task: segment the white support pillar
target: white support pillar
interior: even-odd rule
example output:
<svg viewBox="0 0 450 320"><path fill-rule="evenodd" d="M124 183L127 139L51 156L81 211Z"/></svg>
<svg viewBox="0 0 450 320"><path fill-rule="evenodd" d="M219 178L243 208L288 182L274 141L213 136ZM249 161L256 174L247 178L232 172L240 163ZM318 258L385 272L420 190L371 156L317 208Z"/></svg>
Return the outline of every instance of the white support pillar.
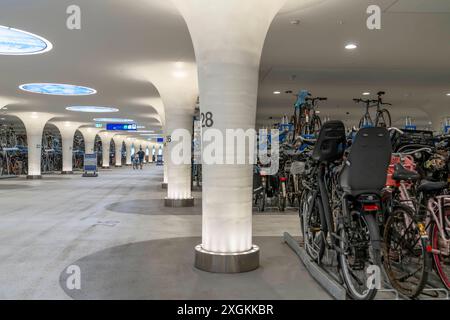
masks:
<svg viewBox="0 0 450 320"><path fill-rule="evenodd" d="M219 130L226 137L226 129L255 129L256 108L260 59L267 32L274 17L284 4L286 0L217 0L213 1L197 0L172 0L183 16L188 26L193 42L198 68L201 112L212 119L210 128ZM202 164L203 188L202 244L196 247L196 255L195 266L203 270L217 272L240 272L252 270L259 266L259 248L253 245L252 238L252 165L225 164ZM235 152L227 149L225 153L224 160ZM204 32L207 25L208 32Z"/></svg>
<svg viewBox="0 0 450 320"><path fill-rule="evenodd" d="M148 163L153 163L152 154L152 150L153 146L152 142L147 141L149 142L146 143L146 149L147 147L146 153L146 155L148 150Z"/></svg>
<svg viewBox="0 0 450 320"><path fill-rule="evenodd" d="M103 131L98 134L102 142L102 168L109 168L110 164L110 153L111 141L116 133L105 131Z"/></svg>
<svg viewBox="0 0 450 320"><path fill-rule="evenodd" d="M115 144L115 167L122 167L122 148L125 137L123 136L117 135L115 136L114 136L113 140Z"/></svg>
<svg viewBox="0 0 450 320"><path fill-rule="evenodd" d="M50 119L54 117L53 114L37 112L24 112L12 114L19 118L24 124L26 131L27 135L28 153L28 174L27 179L41 179L41 164L42 144L42 140L43 130L46 124Z"/></svg>
<svg viewBox="0 0 450 320"><path fill-rule="evenodd" d="M134 144L134 139L129 137L125 139L126 151L126 166L131 166L132 164L132 158L131 160L132 154L131 150Z"/></svg>
<svg viewBox="0 0 450 320"><path fill-rule="evenodd" d="M177 61L156 64L150 68L149 72L153 77L149 79L156 87L159 93L164 106L165 114L164 133L165 137L164 160L164 177L167 184L167 196L165 199L165 205L170 207L193 206L194 202L191 191L191 148L183 148L182 155L188 161L180 161L172 155L172 151L181 144L191 145L192 137L192 123L198 92L197 72L195 64L189 62ZM183 130L184 135L182 138L180 130Z"/></svg>
<svg viewBox="0 0 450 320"><path fill-rule="evenodd" d="M62 141L62 157L63 163L62 170L62 174L73 174L73 148L74 136L76 131L83 123L67 121L58 121L52 122L59 130L61 135Z"/></svg>
<svg viewBox="0 0 450 320"><path fill-rule="evenodd" d="M85 145L85 154L91 154L95 153L95 139L97 135L100 131L101 130L97 128L87 127L77 129L82 133L84 139Z"/></svg>

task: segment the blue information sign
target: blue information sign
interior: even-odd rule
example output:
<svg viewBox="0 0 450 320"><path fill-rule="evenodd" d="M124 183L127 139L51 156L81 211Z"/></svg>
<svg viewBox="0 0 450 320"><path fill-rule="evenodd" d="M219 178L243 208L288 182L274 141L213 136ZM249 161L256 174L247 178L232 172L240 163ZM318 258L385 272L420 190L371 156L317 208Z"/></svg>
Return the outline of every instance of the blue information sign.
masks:
<svg viewBox="0 0 450 320"><path fill-rule="evenodd" d="M444 133L446 134L450 134L450 125L446 125L444 128Z"/></svg>
<svg viewBox="0 0 450 320"><path fill-rule="evenodd" d="M106 127L107 130L112 131L137 131L137 124L122 124L112 123L108 123Z"/></svg>
<svg viewBox="0 0 450 320"><path fill-rule="evenodd" d="M157 138L157 143L164 143L164 138Z"/></svg>
<svg viewBox="0 0 450 320"><path fill-rule="evenodd" d="M97 175L97 154L95 153L93 154L85 154L84 157L84 172L83 176L86 177L96 177Z"/></svg>

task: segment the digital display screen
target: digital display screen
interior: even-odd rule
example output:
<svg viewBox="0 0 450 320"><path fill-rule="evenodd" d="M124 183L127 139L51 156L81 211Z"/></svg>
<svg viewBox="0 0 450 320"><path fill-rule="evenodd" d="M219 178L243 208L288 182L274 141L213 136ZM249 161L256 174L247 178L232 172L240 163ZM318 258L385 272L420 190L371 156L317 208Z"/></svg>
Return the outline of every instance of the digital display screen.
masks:
<svg viewBox="0 0 450 320"><path fill-rule="evenodd" d="M164 142L164 138L157 138L157 143L163 143Z"/></svg>
<svg viewBox="0 0 450 320"><path fill-rule="evenodd" d="M106 128L107 130L116 131L137 131L137 124L120 124L114 123L116 124L108 123Z"/></svg>

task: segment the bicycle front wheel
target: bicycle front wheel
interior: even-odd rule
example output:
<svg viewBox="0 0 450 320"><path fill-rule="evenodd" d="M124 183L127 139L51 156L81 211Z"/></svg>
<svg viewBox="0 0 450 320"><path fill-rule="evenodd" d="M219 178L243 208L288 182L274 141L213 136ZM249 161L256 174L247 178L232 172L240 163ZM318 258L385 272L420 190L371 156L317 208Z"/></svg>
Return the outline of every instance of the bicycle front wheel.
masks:
<svg viewBox="0 0 450 320"><path fill-rule="evenodd" d="M314 198L312 193L309 191L305 191L302 195L299 207L299 212L305 249L310 257L314 260L320 262L325 252L326 238L326 229L324 226L325 222L321 220L320 209L320 203L318 197Z"/></svg>
<svg viewBox="0 0 450 320"><path fill-rule="evenodd" d="M407 207L402 206L395 209L387 221L385 229L384 240L384 266L391 285L400 293L410 298L415 298L421 293L427 282L428 274L431 264L431 259L430 254L426 251L427 241L421 236L418 225L414 219L414 213Z"/></svg>
<svg viewBox="0 0 450 320"><path fill-rule="evenodd" d="M310 127L310 133L313 134L318 134L320 131L322 126L322 122L319 116L315 115L314 115L311 120Z"/></svg>
<svg viewBox="0 0 450 320"><path fill-rule="evenodd" d="M442 237L437 224L433 223L431 227L431 243L432 245L434 262L436 267L436 270L442 282L449 291L450 289L450 244ZM450 220L450 207L444 207L444 228L450 228L449 222Z"/></svg>
<svg viewBox="0 0 450 320"><path fill-rule="evenodd" d="M375 126L377 127L381 127L390 128L391 126L391 116L388 110L386 109L381 109L377 114Z"/></svg>

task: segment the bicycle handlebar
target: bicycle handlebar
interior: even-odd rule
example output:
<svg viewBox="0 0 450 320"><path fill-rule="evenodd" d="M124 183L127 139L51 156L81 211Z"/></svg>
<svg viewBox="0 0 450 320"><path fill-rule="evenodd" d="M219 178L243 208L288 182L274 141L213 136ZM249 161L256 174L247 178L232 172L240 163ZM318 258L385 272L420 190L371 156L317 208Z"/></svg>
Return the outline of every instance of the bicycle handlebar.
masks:
<svg viewBox="0 0 450 320"><path fill-rule="evenodd" d="M405 132L395 127L390 127L392 128L388 128L388 131L396 131L401 134L405 134L403 133Z"/></svg>
<svg viewBox="0 0 450 320"><path fill-rule="evenodd" d="M419 149L407 152L402 152L392 153L392 155L397 156L401 156L412 155L419 152L425 151L429 153L430 153L433 151L429 148L424 147Z"/></svg>

